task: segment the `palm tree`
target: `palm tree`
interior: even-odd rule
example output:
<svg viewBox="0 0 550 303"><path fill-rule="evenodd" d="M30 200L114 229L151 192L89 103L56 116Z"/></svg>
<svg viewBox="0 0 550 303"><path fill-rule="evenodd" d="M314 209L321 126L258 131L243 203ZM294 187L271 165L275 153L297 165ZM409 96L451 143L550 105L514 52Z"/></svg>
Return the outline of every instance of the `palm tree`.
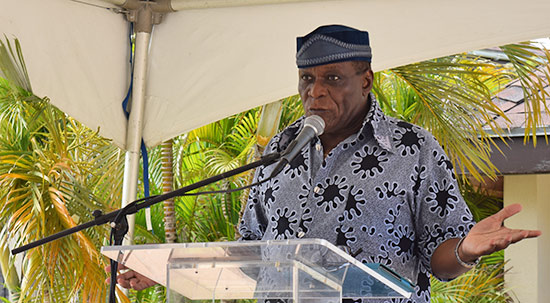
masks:
<svg viewBox="0 0 550 303"><path fill-rule="evenodd" d="M92 219L91 212L96 209L110 210L109 203L96 197L92 190L92 184L100 173L91 166L89 162L97 148L109 144L89 130L70 120L43 100L37 100L32 104L1 104L18 108L22 111L11 117L26 124L23 129L13 128L9 125L2 124L3 136L0 145L0 161L1 209L0 216L5 223L3 232L9 234L11 239L17 246L34 241ZM23 301L39 296L43 302L60 301L77 293L83 298L94 301L104 296L104 288L100 280L106 275L100 266L103 262L98 251L105 233L101 228L85 231L31 250L26 253L23 264L23 276L27 278L22 281L21 288ZM80 260L80 264L71 261L75 259ZM43 256L50 256L45 263Z"/></svg>
<svg viewBox="0 0 550 303"><path fill-rule="evenodd" d="M121 179L123 157L119 150L107 141L70 118L49 104L47 99L40 99L32 94L30 84L26 75L22 58L16 56L9 43L2 43L0 47L3 52L2 63L3 79L0 79L0 177L0 218L4 223L1 233L10 240L3 243L5 248L23 245L92 219L92 211L97 209L105 211L111 210L118 200L116 192L120 192L120 183L115 180ZM107 231L102 227L86 230L25 252L21 269L23 278L19 281L21 302L60 302L72 298L79 298L83 301L99 302L105 297L103 259L98 252ZM13 270L14 259L10 255L8 262L2 262L3 271ZM11 292L18 291L8 284Z"/></svg>

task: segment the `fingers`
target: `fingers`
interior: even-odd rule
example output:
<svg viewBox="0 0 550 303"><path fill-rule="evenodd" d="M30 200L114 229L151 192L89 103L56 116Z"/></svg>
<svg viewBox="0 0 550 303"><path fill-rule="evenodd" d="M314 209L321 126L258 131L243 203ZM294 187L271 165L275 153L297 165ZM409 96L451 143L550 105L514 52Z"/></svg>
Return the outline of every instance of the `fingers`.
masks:
<svg viewBox="0 0 550 303"><path fill-rule="evenodd" d="M150 287L157 284L156 282L147 278L143 278L139 279L135 278L129 281L130 287L135 290L139 291Z"/></svg>
<svg viewBox="0 0 550 303"><path fill-rule="evenodd" d="M135 275L133 271L127 271L129 272L121 273L117 273L117 283L126 288L129 288L129 280L135 276L133 275ZM105 267L105 270L110 276L111 272L111 267L110 265ZM106 285L111 283L111 277L108 277L105 281ZM127 269L127 268L123 266L124 268L121 269Z"/></svg>
<svg viewBox="0 0 550 303"><path fill-rule="evenodd" d="M117 284L127 289L132 288L136 290L140 290L142 289L137 289L135 286L139 287L140 283L140 276L133 271L127 271L129 272L121 273L117 274ZM110 278L109 280L108 278L109 282L110 284Z"/></svg>
<svg viewBox="0 0 550 303"><path fill-rule="evenodd" d="M490 253L500 250L505 249L509 246L514 243L516 243L526 238L527 234L527 231L519 230L515 230L500 238L494 239L493 239L492 243L493 245L493 249Z"/></svg>
<svg viewBox="0 0 550 303"><path fill-rule="evenodd" d="M527 238L532 238L540 236L543 233L539 230L511 230L511 243L515 243Z"/></svg>
<svg viewBox="0 0 550 303"><path fill-rule="evenodd" d="M492 241L491 249L485 252L484 255L488 255L494 253L494 252L502 250L508 247L511 243L511 241L507 239L496 239Z"/></svg>
<svg viewBox="0 0 550 303"><path fill-rule="evenodd" d="M520 212L522 208L523 207L519 204L512 204L510 205L505 207L501 210L495 214L493 216L498 220L502 222L506 219Z"/></svg>
<svg viewBox="0 0 550 303"><path fill-rule="evenodd" d="M528 235L524 238L532 238L537 237L543 234L542 233L540 230L528 230Z"/></svg>
<svg viewBox="0 0 550 303"><path fill-rule="evenodd" d="M528 238L532 238L541 235L541 232L537 230L509 230L507 234L502 236L498 238L494 238L491 242L492 249L487 253L490 253L507 248L507 247L524 239Z"/></svg>
<svg viewBox="0 0 550 303"><path fill-rule="evenodd" d="M120 263L119 263L117 267L117 270L122 270L129 269L126 266ZM104 269L106 273L110 274L111 268L110 264L109 266L108 264Z"/></svg>
<svg viewBox="0 0 550 303"><path fill-rule="evenodd" d="M117 276L117 284L123 287L124 288L129 289L131 288L131 284L129 279L125 279Z"/></svg>
<svg viewBox="0 0 550 303"><path fill-rule="evenodd" d="M506 248L513 244L528 238L533 238L541 235L541 231L537 230L532 230L510 229L503 227L499 229L499 230L482 234L469 234L465 239L461 246L463 255L468 256L476 256L487 255Z"/></svg>
<svg viewBox="0 0 550 303"><path fill-rule="evenodd" d="M118 284L125 288L131 288L138 291L148 288L157 284L156 282L144 276L133 271L130 271L125 273L118 276L117 279Z"/></svg>
<svg viewBox="0 0 550 303"><path fill-rule="evenodd" d="M126 272L117 274L117 284L125 288L130 289L130 288L139 291L155 285L158 283L132 270ZM110 266L106 266L105 269L109 274L111 268ZM110 284L111 280L109 277L105 281L106 284ZM123 265L119 265L120 269L129 269Z"/></svg>
<svg viewBox="0 0 550 303"><path fill-rule="evenodd" d="M137 274L135 271L131 270L123 273L118 273L117 276L117 281L121 279L126 280L130 280L136 278L138 278L142 275Z"/></svg>
<svg viewBox="0 0 550 303"><path fill-rule="evenodd" d="M520 212L522 208L520 204L511 204L495 214L479 222L473 227L468 235L465 239L462 245L463 253L469 255L486 255L506 248L512 244L519 242L524 239L537 237L542 234L540 230L511 229L504 226L504 221L514 215Z"/></svg>

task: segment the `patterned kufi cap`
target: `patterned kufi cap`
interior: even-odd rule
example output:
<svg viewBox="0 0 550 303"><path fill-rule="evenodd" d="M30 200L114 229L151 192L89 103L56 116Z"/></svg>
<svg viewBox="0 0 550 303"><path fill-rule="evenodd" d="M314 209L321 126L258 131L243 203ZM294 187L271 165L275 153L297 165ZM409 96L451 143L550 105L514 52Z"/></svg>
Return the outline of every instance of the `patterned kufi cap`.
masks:
<svg viewBox="0 0 550 303"><path fill-rule="evenodd" d="M372 55L369 43L369 36L367 31L362 31L349 27L341 25L326 25L317 28L306 36L297 38L297 48L296 61L298 68L304 68L333 63L347 61L364 61L371 62Z"/></svg>

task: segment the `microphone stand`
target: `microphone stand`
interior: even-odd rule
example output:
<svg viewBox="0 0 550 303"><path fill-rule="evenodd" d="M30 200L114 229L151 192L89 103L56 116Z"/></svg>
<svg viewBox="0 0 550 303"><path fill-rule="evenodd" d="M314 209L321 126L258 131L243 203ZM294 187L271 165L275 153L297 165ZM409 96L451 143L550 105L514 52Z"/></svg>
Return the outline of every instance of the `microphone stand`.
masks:
<svg viewBox="0 0 550 303"><path fill-rule="evenodd" d="M122 208L105 214L100 210L96 210L92 213L95 219L86 223L68 229L19 247L12 250L12 256L33 248L72 234L90 227L96 226L111 222L112 233L115 245L121 245L124 237L128 229L128 225L126 215L135 214L140 210L173 197L180 196L190 191L218 181L241 173L260 166L266 166L275 163L280 157L280 153L274 152L264 156L259 160L235 169L203 180L168 193L148 198L144 202L134 201ZM115 277L118 263L111 259L111 276L112 274L110 300L114 303L114 289L116 281Z"/></svg>

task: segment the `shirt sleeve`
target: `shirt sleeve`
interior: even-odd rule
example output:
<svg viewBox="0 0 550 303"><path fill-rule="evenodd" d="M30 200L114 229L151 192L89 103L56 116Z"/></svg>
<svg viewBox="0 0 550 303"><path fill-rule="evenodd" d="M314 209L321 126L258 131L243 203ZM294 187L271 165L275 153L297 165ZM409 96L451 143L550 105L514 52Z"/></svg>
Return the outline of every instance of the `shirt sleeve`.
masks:
<svg viewBox="0 0 550 303"><path fill-rule="evenodd" d="M265 194L261 192L262 186L255 186L251 188L247 202L240 221L238 230L241 236L240 240L261 240L269 223L264 201ZM277 134L269 142L263 154L268 154L276 151L280 152L280 146L281 134ZM255 183L262 180L267 177L264 173L264 166L257 168L252 182Z"/></svg>
<svg viewBox="0 0 550 303"><path fill-rule="evenodd" d="M261 240L263 236L268 223L266 217L260 198L259 187L254 185L250 191L248 199L238 229L241 236L241 240ZM260 174L262 176L262 169L261 167L256 170L254 177L253 183L257 182Z"/></svg>
<svg viewBox="0 0 550 303"><path fill-rule="evenodd" d="M418 238L419 257L422 264L431 274L431 258L437 247L448 239L464 237L474 224L473 217L462 196L453 170L452 164L443 150L431 134L426 136L428 141L423 152L417 168L417 174L419 185L416 200L416 227Z"/></svg>

